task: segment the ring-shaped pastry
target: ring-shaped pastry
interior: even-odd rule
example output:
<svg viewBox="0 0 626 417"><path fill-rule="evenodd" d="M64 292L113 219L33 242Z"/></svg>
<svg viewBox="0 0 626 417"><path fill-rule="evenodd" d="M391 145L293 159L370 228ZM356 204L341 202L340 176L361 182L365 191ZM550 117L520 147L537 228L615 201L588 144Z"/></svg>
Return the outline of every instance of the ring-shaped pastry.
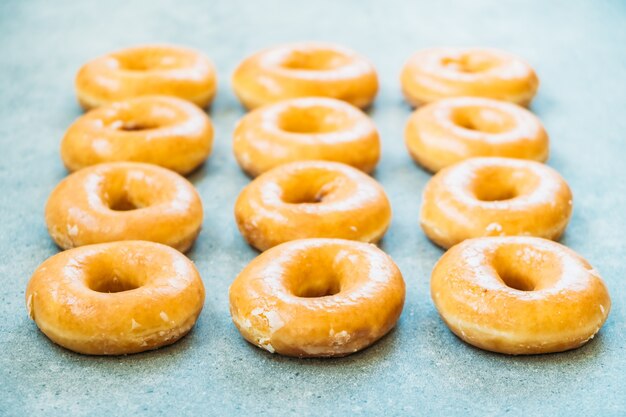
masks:
<svg viewBox="0 0 626 417"><path fill-rule="evenodd" d="M50 236L61 248L66 249L84 245L125 240L145 240L166 244L184 252L191 247L201 228L203 216L202 204L198 193L189 181L170 170L149 164L126 162L113 162L87 167L70 175L58 184L51 194L46 205L45 218Z"/></svg>
<svg viewBox="0 0 626 417"><path fill-rule="evenodd" d="M512 102L524 106L529 105L539 86L539 81L533 69L526 62L515 56L500 50L487 48L429 48L418 52L407 61L401 72L401 83L403 92L408 102L414 107L444 98L460 96L477 96Z"/></svg>
<svg viewBox="0 0 626 417"><path fill-rule="evenodd" d="M358 170L344 164L322 161L302 161L279 166L258 177L242 190L235 204L235 216L240 232L251 245L262 251L281 243L297 239L323 237L348 239L374 243L381 239L388 227L391 220L391 206L383 189L375 180Z"/></svg>
<svg viewBox="0 0 626 417"><path fill-rule="evenodd" d="M393 328L402 311L405 295L405 285L400 271L390 257L373 245L338 239L305 239L286 243L265 252L252 261L239 275L232 284L229 291L231 316L236 326L247 341L270 352L299 357L315 357L344 356L365 348L379 339Z"/></svg>
<svg viewBox="0 0 626 417"><path fill-rule="evenodd" d="M416 162L432 172L436 172L450 165L469 158L495 156L533 160L543 162L547 160L549 153L549 141L548 136L540 120L526 109L511 103L476 97L459 97L440 100L419 108L410 116L405 129L405 142L411 156Z"/></svg>
<svg viewBox="0 0 626 417"><path fill-rule="evenodd" d="M577 348L593 338L605 321L610 311L611 301L605 284L595 269L579 255L562 245L545 239L530 237L491 237L467 240L446 252L433 269L431 281L431 296L441 316L452 332L467 343L487 350L509 354L534 354L556 352Z"/></svg>
<svg viewBox="0 0 626 417"><path fill-rule="evenodd" d="M541 237L556 240L562 235L570 219L572 210L572 195L569 187L565 181L555 170L538 162L508 158L497 158L472 158L446 168L433 176L424 189L420 217L420 222L423 230L430 239L441 247L448 248L466 239L487 236L524 235Z"/></svg>
<svg viewBox="0 0 626 417"><path fill-rule="evenodd" d="M98 163L118 161L130 161L150 163L162 166L182 174L188 174L205 161L211 152L213 137L213 128L207 115L196 106L186 101L172 97L162 96L144 96L106 105L90 111L76 120L67 131L61 143L61 157L68 170L73 171Z"/></svg>
<svg viewBox="0 0 626 417"><path fill-rule="evenodd" d="M252 111L241 119L234 132L233 150L239 164L245 172L254 177L284 163L305 160L324 160L344 163L368 173L374 169L380 157L380 141L378 131L369 117L357 108L343 101L328 98L309 97L286 100L265 106Z"/></svg>
<svg viewBox="0 0 626 417"><path fill-rule="evenodd" d="M374 99L378 90L378 81L375 69L371 63L351 50L331 44L305 42L278 46L258 52L247 58L239 65L233 74L232 83L235 93L246 108L251 109L281 100L292 98L313 96L328 97L342 100L361 108L369 106Z"/></svg>
<svg viewBox="0 0 626 417"><path fill-rule="evenodd" d="M153 349L174 343L191 330L203 306L205 293L203 283L193 263L178 251L160 244L142 241L125 241L86 246L62 252L48 259L35 271L26 290L26 302L29 315L45 335L57 344L76 352L93 355L115 355L135 353Z"/></svg>
<svg viewBox="0 0 626 417"><path fill-rule="evenodd" d="M213 64L206 56L195 50L178 46L154 44L132 47L116 51L89 61L79 71L76 77L75 84L78 101L84 109L90 109L114 102L145 95L161 95L174 96L189 101L203 108L211 102L216 92L216 74Z"/></svg>

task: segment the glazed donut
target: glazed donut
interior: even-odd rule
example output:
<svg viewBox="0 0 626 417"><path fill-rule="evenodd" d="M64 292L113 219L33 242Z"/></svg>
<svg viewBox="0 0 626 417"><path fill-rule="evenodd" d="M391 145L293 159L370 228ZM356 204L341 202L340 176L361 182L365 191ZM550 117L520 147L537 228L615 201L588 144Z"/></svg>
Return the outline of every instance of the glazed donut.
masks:
<svg viewBox="0 0 626 417"><path fill-rule="evenodd" d="M173 97L159 96L144 96L136 98L104 105L85 114L72 124L66 133L61 144L61 156L66 167L71 171L99 163L117 161L133 161L150 163L162 166L182 174L186 174L192 171L205 161L211 152L213 137L213 130L210 120L205 113L191 103Z"/></svg>
<svg viewBox="0 0 626 417"><path fill-rule="evenodd" d="M26 290L26 302L29 316L46 336L59 345L79 353L94 355L115 355L135 353L158 348L175 342L188 333L195 323L203 306L205 293L202 281L192 262L177 251L161 244L141 241L128 241L91 245L62 252L48 259L35 271Z"/></svg>
<svg viewBox="0 0 626 417"><path fill-rule="evenodd" d="M200 197L192 185L186 179L171 171L151 164L124 162L115 162L96 165L76 172L61 181L51 194L45 207L45 218L50 236L63 249L91 244L125 240L144 240L162 243L184 252L190 248L198 234L202 223L203 213Z"/></svg>
<svg viewBox="0 0 626 417"><path fill-rule="evenodd" d="M284 242L298 239L319 237L348 239L374 243L381 239L388 227L391 220L391 207L383 188L371 177L347 165L333 162L317 161L301 161L282 165L269 171L252 181L240 194L235 205L235 216L240 232L249 244L262 251Z"/></svg>
<svg viewBox="0 0 626 417"><path fill-rule="evenodd" d="M402 311L405 297L405 285L400 271L390 257L373 245L339 239L304 239L286 243L265 252L252 261L238 276L231 285L229 292L231 316L235 325L247 341L272 353L300 357L317 357L344 356L365 348L381 338L394 327Z"/></svg>
<svg viewBox="0 0 626 417"><path fill-rule="evenodd" d="M409 59L402 69L401 76L402 90L408 102L413 106L417 106L444 98L458 96L475 96L507 101L526 106L529 105L539 86L539 81L534 71L526 62L515 56L499 50L486 48L430 48L418 52Z"/></svg>
<svg viewBox="0 0 626 417"><path fill-rule="evenodd" d="M169 45L145 45L120 50L95 59L84 65L77 74L75 84L78 100L83 108L89 109L113 102L145 95L162 95L173 96L190 101L203 108L212 101L216 90L216 74L212 63L206 56L192 49Z"/></svg>
<svg viewBox="0 0 626 417"><path fill-rule="evenodd" d="M598 273L579 255L562 245L545 239L530 237L490 237L467 240L449 250L438 262L433 271L431 281L431 296L441 316L453 333L466 342L482 349L509 354L537 354L563 351L579 347L595 336L607 318L611 305L607 288Z"/></svg>
<svg viewBox="0 0 626 417"><path fill-rule="evenodd" d="M439 100L418 109L410 117L405 129L405 142L410 154L415 161L430 171L434 172L465 159L483 156L496 156L535 160L542 162L547 160L549 152L549 141L547 133L539 119L526 109L517 105L496 100L474 97L459 97Z"/></svg>
<svg viewBox="0 0 626 417"><path fill-rule="evenodd" d="M325 160L345 163L366 172L371 172L375 167L380 157L380 143L378 131L370 118L358 109L345 102L333 99L308 97L286 100L257 109L246 115L238 124L235 130L233 146L235 156L242 169L252 176L256 176L283 163L305 160Z"/></svg>
<svg viewBox="0 0 626 417"><path fill-rule="evenodd" d="M466 239L485 236L528 235L541 237L557 240L563 233L570 219L572 208L572 194L566 182L556 171L538 162L507 158L497 158L472 158L444 169L430 179L424 190L420 215L420 222L423 230L430 239L441 247L448 248Z"/></svg>
<svg viewBox="0 0 626 417"><path fill-rule="evenodd" d="M250 109L285 99L312 96L330 97L346 101L357 107L365 108L373 101L378 89L377 74L372 64L351 50L330 44L305 42L279 46L261 51L245 59L236 69L232 78L232 83L235 93L246 108Z"/></svg>

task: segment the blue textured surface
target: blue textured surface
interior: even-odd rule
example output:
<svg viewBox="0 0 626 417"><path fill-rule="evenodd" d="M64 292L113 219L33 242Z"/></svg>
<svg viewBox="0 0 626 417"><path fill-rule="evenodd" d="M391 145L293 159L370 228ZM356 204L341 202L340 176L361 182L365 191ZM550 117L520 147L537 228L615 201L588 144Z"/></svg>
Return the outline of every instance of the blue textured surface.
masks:
<svg viewBox="0 0 626 417"><path fill-rule="evenodd" d="M0 4L0 244L0 415L20 416L189 415L482 415L626 415L626 282L623 275L626 225L626 191L624 158L626 151L626 3L617 1L380 1L342 2L329 0L188 2L183 0L134 2L120 0L67 2L3 0ZM256 255L238 234L231 212L236 196L248 180L239 170L229 148L234 124L243 113L229 87L229 75L244 55L273 44L297 40L326 40L346 45L369 57L379 70L383 88L371 113L383 136L383 157L375 176L386 188L394 209L394 222L382 246L398 263L408 284L407 304L397 329L381 342L359 354L336 360L298 360L273 356L245 343L229 320L226 289L239 270ZM208 289L205 307L194 332L174 346L150 353L114 358L83 357L50 344L27 317L22 294L30 275L43 260L57 251L46 233L42 211L48 194L66 173L59 159L59 143L67 126L81 113L74 99L73 78L80 65L91 58L120 47L159 40L200 48L216 62L220 78L218 97L210 112L216 127L216 148L207 165L191 177L204 201L206 219L199 240L189 255L196 263ZM438 318L428 292L430 270L442 252L427 241L417 224L421 190L430 176L413 164L403 146L402 130L410 111L399 93L398 74L405 59L418 48L440 45L496 46L524 56L537 70L543 84L533 107L552 136L552 155L549 162L569 181L574 193L574 215L563 242L585 256L604 275L613 299L613 311L598 337L581 349L567 353L532 357L507 357L474 349L457 340Z"/></svg>

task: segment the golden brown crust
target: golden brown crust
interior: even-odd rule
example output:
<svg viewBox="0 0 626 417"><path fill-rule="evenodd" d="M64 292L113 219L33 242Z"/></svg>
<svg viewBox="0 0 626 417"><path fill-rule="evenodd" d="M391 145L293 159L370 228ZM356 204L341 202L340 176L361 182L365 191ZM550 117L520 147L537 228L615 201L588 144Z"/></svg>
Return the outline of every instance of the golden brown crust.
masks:
<svg viewBox="0 0 626 417"><path fill-rule="evenodd" d="M251 109L267 104L290 98L319 96L334 98L348 102L357 107L365 108L373 101L378 90L378 82L376 72L372 64L352 51L332 44L306 42L278 46L258 52L247 58L237 67L232 77L232 83L235 93L246 108Z"/></svg>
<svg viewBox="0 0 626 417"><path fill-rule="evenodd" d="M563 233L570 219L572 208L572 195L568 185L558 173L549 167L537 162L517 159L495 158L472 158L444 169L431 178L424 190L420 215L420 224L428 237L441 247L448 248L466 239L487 236L527 235L557 240Z"/></svg>
<svg viewBox="0 0 626 417"><path fill-rule="evenodd" d="M192 262L179 252L164 245L140 241L127 241L86 246L62 252L48 259L36 270L29 283L26 292L26 302L29 315L45 335L59 345L79 353L94 355L115 355L141 352L174 343L186 334L193 326L203 306L204 298L204 285Z"/></svg>
<svg viewBox="0 0 626 417"><path fill-rule="evenodd" d="M599 274L579 255L562 245L545 239L530 237L492 237L467 240L447 251L434 268L431 279L431 296L441 316L451 330L464 341L482 349L509 354L534 354L556 352L577 348L591 339L599 330L609 314L611 302L607 289Z"/></svg>
<svg viewBox="0 0 626 417"><path fill-rule="evenodd" d="M344 164L324 161L300 161L279 166L258 177L242 190L235 205L235 216L240 232L251 245L262 251L284 242L298 239L320 237L349 239L375 243L385 234L391 220L391 206L383 189L375 180L363 173Z"/></svg>
<svg viewBox="0 0 626 417"><path fill-rule="evenodd" d="M247 341L269 351L291 356L306 357L344 356L365 348L379 339L394 327L402 311L405 294L405 286L401 273L390 257L373 245L338 239L306 239L286 243L265 252L250 263L234 281L229 290L231 316L236 326Z"/></svg>
<svg viewBox="0 0 626 417"><path fill-rule="evenodd" d="M444 98L460 96L477 96L512 102L524 106L528 106L539 86L539 81L533 69L518 57L499 50L487 48L430 48L419 51L411 57L403 67L400 78L403 92L408 102L413 106L417 106Z"/></svg>
<svg viewBox="0 0 626 417"><path fill-rule="evenodd" d="M369 117L358 109L343 101L328 98L309 97L286 100L257 109L244 116L237 125L233 137L233 150L239 164L245 172L254 177L284 163L307 160L323 160L341 162L366 172L370 172L375 168L380 156L380 141L378 131Z"/></svg>
<svg viewBox="0 0 626 417"><path fill-rule="evenodd" d="M436 172L443 168L472 157L482 157L495 156L534 160L541 162L547 161L549 151L549 141L548 136L540 120L526 109L511 103L476 97L458 97L440 100L421 107L412 114L407 123L405 130L405 142L411 156L416 162L432 172Z"/></svg>
<svg viewBox="0 0 626 417"><path fill-rule="evenodd" d="M92 166L73 173L62 181L51 194L46 205L45 217L50 235L59 246L66 249L89 244L127 240L145 240L163 243L184 252L189 249L200 231L203 215L201 199L195 189L186 179L171 171L154 165L130 162L114 162Z"/></svg>
<svg viewBox="0 0 626 417"><path fill-rule="evenodd" d="M89 112L78 119L72 124L66 133L61 144L61 155L64 163L68 170L73 171L92 165L105 162L124 161L146 162L162 166L182 174L187 174L195 169L206 160L211 151L213 139L213 128L207 115L196 106L186 101L172 97L160 96L143 96L102 106Z"/></svg>
<svg viewBox="0 0 626 417"><path fill-rule="evenodd" d="M146 95L159 95L174 96L194 103L203 108L210 103L216 93L216 74L212 63L206 56L194 50L177 46L153 44L134 47L116 51L88 62L79 71L76 77L75 84L78 100L82 107L88 110L109 103Z"/></svg>

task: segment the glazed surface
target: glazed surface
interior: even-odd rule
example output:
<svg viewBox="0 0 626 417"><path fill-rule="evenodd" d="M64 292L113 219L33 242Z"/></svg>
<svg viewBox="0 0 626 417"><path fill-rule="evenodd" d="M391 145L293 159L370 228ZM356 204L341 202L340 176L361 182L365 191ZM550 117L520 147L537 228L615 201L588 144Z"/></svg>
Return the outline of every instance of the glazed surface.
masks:
<svg viewBox="0 0 626 417"><path fill-rule="evenodd" d="M211 152L213 139L213 130L211 122L207 115L197 107L186 101L172 97L162 96L143 96L102 106L89 112L78 119L69 127L61 144L61 157L68 170L73 171L102 162L129 161L152 163L186 175L205 161Z"/></svg>
<svg viewBox="0 0 626 417"><path fill-rule="evenodd" d="M0 44L5 61L0 67L3 136L1 165L0 275L3 279L1 375L4 371L4 413L17 416L68 417L68 413L98 417L130 417L146 405L150 414L203 414L219 405L221 416L263 415L274 409L279 417L291 414L338 417L413 414L438 415L462 409L466 417L482 417L486 413L540 415L597 415L626 414L626 397L616 391L625 381L626 281L623 277L626 221L626 170L626 119L624 115L626 43L624 2L577 1L556 3L539 0L496 2L491 0L435 2L315 2L264 2L233 0L225 2L129 2L125 1L65 3L32 0L0 2ZM166 39L196 46L213 59L219 70L220 86L210 114L215 128L214 151L207 166L190 178L201 194L205 211L203 230L191 255L206 285L206 306L190 336L165 349L119 358L94 358L68 353L50 344L27 318L23 295L27 282L37 265L57 251L44 232L43 209L47 196L65 174L58 153L59 141L78 112L70 86L73 73L88 59L126 43ZM250 180L240 172L232 155L231 135L236 121L244 113L234 100L227 78L248 51L292 39L320 39L339 42L369 58L379 71L380 90L371 115L381 134L383 155L374 175L386 190L393 207L393 222L381 245L401 268L408 288L405 307L396 329L369 349L339 360L294 360L273 356L243 341L229 318L227 296L229 283L256 254L237 233L232 212L236 196ZM467 45L489 44L513 51L531 62L543 82L532 108L545 124L551 139L550 165L566 178L575 196L574 211L564 242L586 258L604 277L614 305L599 335L579 350L527 358L507 358L474 349L452 335L439 318L428 294L430 270L443 252L429 244L418 225L420 194L429 176L414 165L403 147L402 128L411 111L401 98L397 76L406 57L423 46L458 42ZM183 395L175 395L183 386L191 389Z"/></svg>
<svg viewBox="0 0 626 417"><path fill-rule="evenodd" d="M174 343L192 328L203 306L205 292L202 281L193 263L177 251L164 245L141 241L127 241L86 246L62 252L46 260L33 274L26 291L26 302L29 316L52 341L75 352L94 355L115 355L141 352Z"/></svg>
<svg viewBox="0 0 626 417"><path fill-rule="evenodd" d="M240 232L251 245L262 251L284 242L297 239L321 237L347 239L375 243L384 235L391 221L391 206L383 188L372 178L356 169L340 163L321 161L303 161L282 165L267 172L257 178L244 188L237 199L235 206L235 216Z"/></svg>
<svg viewBox="0 0 626 417"><path fill-rule="evenodd" d="M333 44L310 42L283 45L263 50L248 57L237 67L232 77L232 84L236 94L244 106L249 109L286 99L301 97L328 97L342 100L361 108L367 107L374 99L378 90L378 81L375 69L371 63L350 50Z"/></svg>
<svg viewBox="0 0 626 417"><path fill-rule="evenodd" d="M45 220L51 237L61 248L66 249L84 245L125 240L144 240L162 243L183 251L190 248L200 230L203 217L202 203L196 190L186 179L171 171L154 165L130 162L112 162L85 168L72 174L59 183L50 195L45 210Z"/></svg>
<svg viewBox="0 0 626 417"><path fill-rule="evenodd" d="M417 106L444 98L462 96L473 96L491 98L527 106L535 95L539 85L539 81L533 69L521 59L504 51L487 48L430 48L416 52L405 64L401 73L401 82L403 93L410 104Z"/></svg>
<svg viewBox="0 0 626 417"><path fill-rule="evenodd" d="M405 128L405 143L413 159L418 163L430 171L435 172L453 164L472 157L506 157L533 160L543 162L547 160L549 153L549 141L547 133L539 119L526 109L510 103L477 97L456 97L454 98L442 99L419 108L410 117Z"/></svg>
<svg viewBox="0 0 626 417"><path fill-rule="evenodd" d="M427 237L440 246L448 248L466 239L487 236L527 235L557 240L563 234L571 216L573 202L571 190L565 181L555 170L539 162L508 158L497 158L472 158L444 169L431 178L424 189L420 214L420 224Z"/></svg>
<svg viewBox="0 0 626 417"><path fill-rule="evenodd" d="M343 101L327 98L307 97L280 101L255 110L243 117L238 123L233 136L233 150L239 164L245 172L252 176L257 176L281 164L305 160L323 160L341 162L369 173L375 168L380 156L380 141L378 131L369 117L358 109Z"/></svg>
<svg viewBox="0 0 626 417"><path fill-rule="evenodd" d="M201 107L205 107L211 102L216 91L216 74L213 65L209 59L199 52L189 48L171 45L150 44L122 49L91 60L80 69L74 81L78 100L83 108L89 109L113 102L146 95L159 95L174 96L192 102Z"/></svg>
<svg viewBox="0 0 626 417"><path fill-rule="evenodd" d="M510 354L532 354L556 352L577 348L593 338L605 321L611 308L611 301L605 284L595 269L575 252L555 242L533 237L493 237L467 240L449 250L437 263L431 276L431 296L441 316L451 330L466 342L486 350Z"/></svg>
<svg viewBox="0 0 626 417"><path fill-rule="evenodd" d="M305 239L286 243L265 252L251 262L239 275L230 287L230 310L233 321L246 340L268 351L297 357L342 356L353 353L370 345L392 329L399 317L404 304L405 286L401 273L390 257L373 245L338 239Z"/></svg>

